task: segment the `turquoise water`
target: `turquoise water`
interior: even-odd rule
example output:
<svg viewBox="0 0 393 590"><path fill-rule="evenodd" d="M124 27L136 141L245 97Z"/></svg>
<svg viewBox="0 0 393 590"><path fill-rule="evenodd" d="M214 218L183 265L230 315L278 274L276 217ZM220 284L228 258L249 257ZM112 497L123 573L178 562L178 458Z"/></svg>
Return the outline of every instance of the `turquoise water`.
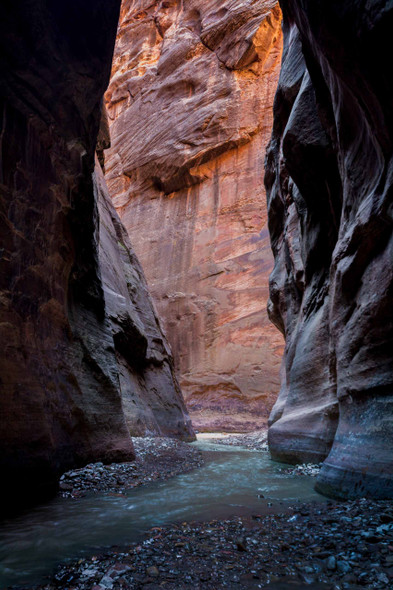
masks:
<svg viewBox="0 0 393 590"><path fill-rule="evenodd" d="M51 573L56 565L65 560L88 554L103 548L136 540L151 527L181 521L221 519L236 515L280 510L280 504L292 504L297 501L323 501L322 497L314 491L312 478L302 476L294 477L281 472L283 466L270 461L268 453L220 445L213 442L198 442L194 444L203 451L208 451L206 464L201 469L166 480L131 490L124 497L113 494L100 494L76 500L64 499L55 499L3 524L0 533L0 588L11 584L34 583Z"/></svg>

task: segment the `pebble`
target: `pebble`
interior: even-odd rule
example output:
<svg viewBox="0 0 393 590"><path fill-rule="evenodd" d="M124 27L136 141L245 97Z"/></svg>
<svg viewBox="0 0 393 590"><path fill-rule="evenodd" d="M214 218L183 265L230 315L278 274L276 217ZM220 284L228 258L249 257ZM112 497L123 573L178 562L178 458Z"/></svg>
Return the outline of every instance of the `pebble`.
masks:
<svg viewBox="0 0 393 590"><path fill-rule="evenodd" d="M155 566L151 566L147 568L146 572L148 576L155 577L159 576L159 571L157 567Z"/></svg>
<svg viewBox="0 0 393 590"><path fill-rule="evenodd" d="M265 428L264 430L260 430L243 434L232 435L220 438L214 438L214 442L225 445L232 446L238 446L249 449L254 450L259 450L268 451L267 432Z"/></svg>
<svg viewBox="0 0 393 590"><path fill-rule="evenodd" d="M331 571L332 571L336 570L336 566L337 566L336 562L336 558L334 556L330 556L327 560L327 569Z"/></svg>
<svg viewBox="0 0 393 590"><path fill-rule="evenodd" d="M337 568L338 572L345 574L350 572L352 568L351 569L351 565L348 562L339 560L341 561L337 561Z"/></svg>
<svg viewBox="0 0 393 590"><path fill-rule="evenodd" d="M193 522L153 528L139 541L121 549L113 548L101 554L61 566L45 586L36 587L36 590L65 590L70 587L79 590L156 590L163 588L167 590L206 590L279 589L302 588L334 590L378 589L393 590L393 530L383 528L378 543L370 543L369 539L377 534L376 530L384 524L382 515L392 508L392 502L360 499L338 503L297 503L276 514L245 516L206 522ZM296 520L288 521L290 511L297 516ZM362 532L370 533L365 538Z"/></svg>
<svg viewBox="0 0 393 590"><path fill-rule="evenodd" d="M272 514L259 514L205 522L193 522L154 527L140 541L122 548L114 547L98 554L61 565L45 585L35 586L35 590L185 590L288 589L367 590L393 590L393 501L374 501L365 498L346 502L308 503L297 502ZM125 489L196 468L203 463L199 450L175 440L156 438L133 439L138 459L133 463L105 465L98 463L64 474L61 479L62 495L75 499L86 493L105 491L123 493ZM266 432L257 432L214 441L266 451ZM315 475L320 466L306 464L284 470L294 476Z"/></svg>
<svg viewBox="0 0 393 590"><path fill-rule="evenodd" d="M69 471L62 475L59 484L61 497L77 499L92 493L109 492L123 494L126 490L146 484L153 481L167 479L176 475L190 471L199 467L203 464L202 454L199 450L179 440L160 437L139 437L133 439L136 456L135 462L121 463L116 463L105 465L101 462L89 464L82 468Z"/></svg>

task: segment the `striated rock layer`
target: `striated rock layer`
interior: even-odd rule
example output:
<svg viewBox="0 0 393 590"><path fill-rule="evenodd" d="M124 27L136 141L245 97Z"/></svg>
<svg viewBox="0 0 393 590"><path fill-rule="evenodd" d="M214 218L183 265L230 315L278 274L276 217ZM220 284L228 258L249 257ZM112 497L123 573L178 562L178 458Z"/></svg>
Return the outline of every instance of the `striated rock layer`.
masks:
<svg viewBox="0 0 393 590"><path fill-rule="evenodd" d="M159 435L164 436L179 437L185 440L191 440L195 438L174 371L173 360L169 346L162 332L152 304L142 269L130 245L128 235L112 204L101 168L97 162L94 175L99 217L99 230L98 251L104 296L106 314L110 324L115 352L122 405L129 431L132 436Z"/></svg>
<svg viewBox="0 0 393 590"><path fill-rule="evenodd" d="M1 509L9 510L10 502L25 502L53 490L59 473L73 466L100 459L106 462L133 459L133 449L122 407L122 394L128 422L136 429L191 436L191 430L173 373L171 358L151 307L143 277L120 224L105 193L99 168L93 178L95 148L100 120L102 96L108 82L120 2L116 0L54 1L3 3L0 8L0 200L1 210L0 289L1 307L0 330L1 355L0 362L0 447L1 495L6 497ZM161 416L162 398L166 407ZM142 409L141 396L147 403Z"/></svg>
<svg viewBox="0 0 393 590"><path fill-rule="evenodd" d="M292 462L325 460L316 488L325 494L343 497L365 495L393 497L393 315L392 154L393 142L391 72L381 64L381 56L390 55L393 8L376 0L365 3L347 0L281 0L284 17L284 54L274 111L274 129L267 157L266 184L268 194L269 226L276 264L270 279L270 317L286 336L285 367L281 392L270 418L269 443L273 458Z"/></svg>
<svg viewBox="0 0 393 590"><path fill-rule="evenodd" d="M200 429L254 430L268 414L276 396L282 348L282 339L268 321L265 309L268 297L267 279L272 267L263 181L264 156L272 125L272 104L278 78L281 50L281 15L277 2L270 0L236 2L232 0L203 2L199 0L160 2L124 0L122 7L110 86L106 95L113 147L105 152L106 179L116 208L126 228L146 274L153 297L172 348L182 388L195 425Z"/></svg>

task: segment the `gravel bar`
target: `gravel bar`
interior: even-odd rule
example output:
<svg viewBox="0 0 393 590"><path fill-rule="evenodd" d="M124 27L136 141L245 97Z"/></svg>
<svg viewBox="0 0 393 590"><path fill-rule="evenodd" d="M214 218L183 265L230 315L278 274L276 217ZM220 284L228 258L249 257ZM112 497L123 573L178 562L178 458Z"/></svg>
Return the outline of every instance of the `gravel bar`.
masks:
<svg viewBox="0 0 393 590"><path fill-rule="evenodd" d="M135 462L109 464L93 463L82 468L69 471L62 475L60 479L60 496L77 499L92 493L110 492L124 494L127 490L159 480L164 480L179 474L188 472L199 467L203 464L202 452L187 443L173 439L161 437L146 437L133 439L136 456Z"/></svg>
<svg viewBox="0 0 393 590"><path fill-rule="evenodd" d="M272 515L256 515L201 523L184 523L150 529L142 541L123 547L117 547L59 568L47 584L36 588L48 590L72 588L80 590L119 590L123 589L148 590L183 590L259 589L263 588L289 590L293 588L338 590L371 589L393 589L393 505L391 501L374 501L361 499L348 502L320 504L297 504L280 513Z"/></svg>

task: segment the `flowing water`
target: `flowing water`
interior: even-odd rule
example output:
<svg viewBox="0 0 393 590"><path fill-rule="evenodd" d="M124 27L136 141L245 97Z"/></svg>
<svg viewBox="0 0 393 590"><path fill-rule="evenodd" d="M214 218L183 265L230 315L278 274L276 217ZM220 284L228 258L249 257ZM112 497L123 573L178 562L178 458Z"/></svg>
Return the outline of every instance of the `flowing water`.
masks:
<svg viewBox="0 0 393 590"><path fill-rule="evenodd" d="M137 540L151 527L174 522L221 519L236 515L280 510L280 505L299 501L324 501L314 490L312 478L301 476L294 477L282 472L282 466L271 461L267 453L220 445L212 442L193 442L204 452L208 451L206 464L201 468L174 478L131 490L123 496L108 493L96 495L76 500L56 499L2 524L0 535L0 587L28 582L37 582L44 576L50 574L55 566L62 561L84 555L114 544L118 545Z"/></svg>

